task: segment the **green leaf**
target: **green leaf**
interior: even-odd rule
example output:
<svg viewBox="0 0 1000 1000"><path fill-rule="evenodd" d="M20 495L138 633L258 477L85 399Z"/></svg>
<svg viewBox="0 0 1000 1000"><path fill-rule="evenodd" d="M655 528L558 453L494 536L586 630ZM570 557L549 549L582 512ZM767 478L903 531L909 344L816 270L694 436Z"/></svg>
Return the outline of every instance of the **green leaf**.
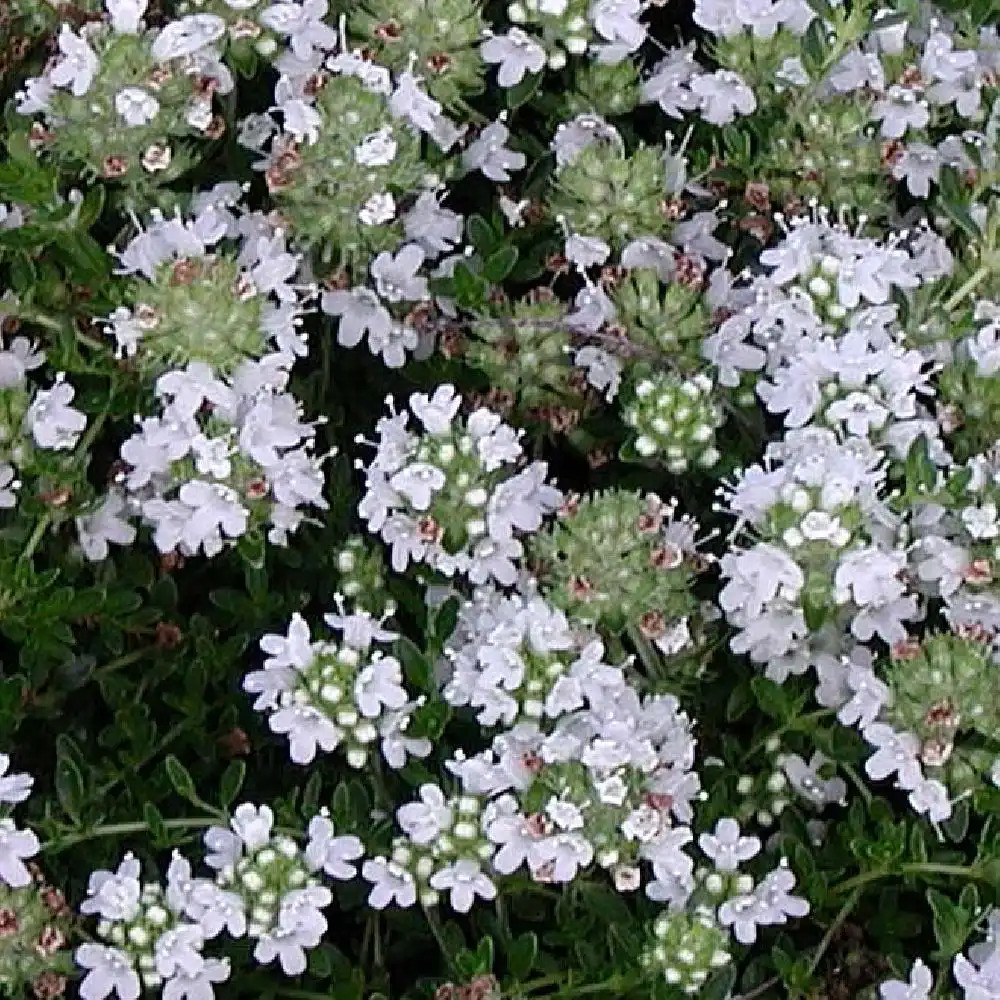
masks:
<svg viewBox="0 0 1000 1000"><path fill-rule="evenodd" d="M481 214L473 214L468 220L466 226L469 241L481 256L485 257L490 253L496 241L496 237L491 226Z"/></svg>
<svg viewBox="0 0 1000 1000"><path fill-rule="evenodd" d="M499 248L486 259L483 269L483 277L495 284L500 284L510 273L518 260L518 252L516 247L510 246L505 246Z"/></svg>
<svg viewBox="0 0 1000 1000"><path fill-rule="evenodd" d="M512 110L517 108L531 100L540 88L544 73L528 74L516 85L506 91L506 97L507 107Z"/></svg>
<svg viewBox="0 0 1000 1000"><path fill-rule="evenodd" d="M166 846L170 840L170 835L162 815L157 807L152 802L148 801L143 804L143 818L149 829L153 843L157 846Z"/></svg>
<svg viewBox="0 0 1000 1000"><path fill-rule="evenodd" d="M759 708L768 715L782 722L789 716L791 709L791 699L782 686L764 677L755 677L751 682L751 687Z"/></svg>
<svg viewBox="0 0 1000 1000"><path fill-rule="evenodd" d="M173 788L181 797L194 804L201 805L193 779L182 763L173 755L167 755L165 762L165 766L169 780Z"/></svg>
<svg viewBox="0 0 1000 1000"><path fill-rule="evenodd" d="M228 765L220 780L220 788L219 792L220 802L223 808L227 808L237 797L242 787L246 772L246 763L241 760L232 760Z"/></svg>
<svg viewBox="0 0 1000 1000"><path fill-rule="evenodd" d="M933 932L938 945L937 959L946 961L961 951L975 923L976 915L966 910L961 902L956 903L943 893L933 888L927 888L926 897L933 914Z"/></svg>
<svg viewBox="0 0 1000 1000"><path fill-rule="evenodd" d="M432 665L428 659L409 638L402 636L395 643L395 650L402 666L406 678L412 686L423 692L429 693L434 689Z"/></svg>
<svg viewBox="0 0 1000 1000"><path fill-rule="evenodd" d="M538 954L538 939L536 934L532 932L527 932L513 939L507 947L507 971L510 976L519 981L525 979L531 972Z"/></svg>
<svg viewBox="0 0 1000 1000"><path fill-rule="evenodd" d="M55 784L58 801L66 814L77 824L81 822L81 811L84 805L86 796L84 777L81 768L76 759L72 742L69 738L61 734L56 741L57 757L55 771Z"/></svg>

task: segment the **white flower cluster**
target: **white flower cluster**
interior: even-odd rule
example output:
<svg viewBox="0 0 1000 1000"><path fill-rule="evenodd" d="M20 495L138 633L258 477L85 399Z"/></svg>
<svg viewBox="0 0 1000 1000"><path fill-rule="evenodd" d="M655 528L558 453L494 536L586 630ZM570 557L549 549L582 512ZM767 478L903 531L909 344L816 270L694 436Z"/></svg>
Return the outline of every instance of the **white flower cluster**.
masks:
<svg viewBox="0 0 1000 1000"><path fill-rule="evenodd" d="M507 876L526 865L535 881L568 883L595 863L611 873L620 891L632 891L642 884L640 864L648 861L654 875L646 890L654 898L664 898L687 887L693 865L679 848L691 840L692 801L701 788L693 767L695 746L689 720L672 696L640 697L615 668L606 667L583 687L587 705L539 728L536 722L522 722L496 736L490 749L474 757L457 756L446 766L460 781L459 815L453 816L450 807L422 812L433 834L411 828L412 809L405 805L396 816L409 841L453 845L452 822L467 824L461 882L484 889L475 893L491 898L490 871ZM412 905L421 879L435 891L435 873L456 863L449 853L414 853L411 844L399 841L392 859L363 872L374 883L373 896L385 906L392 897L401 905ZM422 800L445 804L445 794L434 785L423 789ZM392 877L394 885L408 887L402 897L382 884Z"/></svg>
<svg viewBox="0 0 1000 1000"><path fill-rule="evenodd" d="M430 740L405 735L413 713L424 701L410 698L403 684L402 667L397 659L371 647L373 643L390 641L398 637L365 612L341 614L324 616L327 624L342 635L339 641L312 641L308 624L298 613L292 617L287 636L266 634L259 645L268 656L262 669L250 672L244 679L244 689L257 696L253 708L267 712L271 731L288 736L291 760L302 765L313 762L318 749L328 753L343 745L348 764L360 769L368 762L371 744L380 741L382 755L393 769L403 767L408 757L424 758L431 752Z"/></svg>
<svg viewBox="0 0 1000 1000"><path fill-rule="evenodd" d="M537 596L505 595L491 589L478 588L473 600L465 603L444 651L449 676L442 693L448 704L457 707L469 706L477 710L476 719L484 726L512 726L519 721L557 718L601 696L606 689L622 688L626 682L622 671L603 662L604 650L602 642L571 626L565 614Z"/></svg>
<svg viewBox="0 0 1000 1000"><path fill-rule="evenodd" d="M104 943L86 943L77 948L76 961L87 971L79 990L84 1000L101 1000L115 993L120 1000L135 1000L142 989L162 986L163 1000L212 1000L215 986L229 979L229 960L204 956L204 945L225 931L233 938L249 937L254 943L253 956L262 965L277 960L286 976L298 975L306 969L306 950L318 945L328 926L323 911L334 897L318 877L321 872L333 880L347 880L357 875L353 862L363 855L362 843L354 836L337 836L327 813L319 813L309 824L307 845L303 851L292 838L274 831L272 810L245 803L236 808L228 828L214 826L205 833L206 864L215 871L214 877L193 876L189 861L176 852L167 870L165 884L142 884L140 863L128 854L115 872L100 870L91 875L81 913L99 916L97 932Z"/></svg>
<svg viewBox="0 0 1000 1000"><path fill-rule="evenodd" d="M648 6L638 0L594 0L582 3L577 0L516 0L507 6L507 16L515 26L502 35L490 35L480 48L484 61L498 66L497 81L502 88L510 88L520 83L527 73L536 74L545 68L560 69L566 65L567 57L589 54L603 64L610 65L620 63L641 47L647 37L647 27L638 20ZM521 25L532 29L529 34Z"/></svg>
<svg viewBox="0 0 1000 1000"><path fill-rule="evenodd" d="M229 93L235 80L221 57L219 43L225 33L225 21L213 14L196 14L168 22L162 29L145 28L146 0L107 0L105 19L91 21L78 30L64 23L58 37L59 56L49 62L43 74L28 79L17 96L17 110L24 115L42 115L36 133L39 144L54 143L74 160L80 160L109 179L121 178L138 168L150 175L168 170L176 152L172 140L182 135L212 136L220 121L213 113L213 95Z"/></svg>
<svg viewBox="0 0 1000 1000"><path fill-rule="evenodd" d="M168 372L156 380L156 394L162 406L162 414L138 420L139 430L122 445L121 456L129 471L121 476L128 511L137 513L153 531L153 539L159 551L192 555L202 550L209 557L248 532L269 525L268 540L282 545L305 517L302 506L326 509L320 460L312 453L313 425L303 422L301 408L286 390L288 358L280 354L241 363L230 378L219 379L204 362L193 362L185 368Z"/></svg>
<svg viewBox="0 0 1000 1000"><path fill-rule="evenodd" d="M33 448L63 452L75 447L87 423L86 416L71 405L75 395L74 387L59 372L51 388L34 388L28 380L28 374L44 365L45 354L25 337L15 336L0 351L0 510L16 507L16 490L22 485L17 478L18 470L30 463Z"/></svg>
<svg viewBox="0 0 1000 1000"><path fill-rule="evenodd" d="M898 733L881 715L890 700L889 689L876 673L874 649L865 644L883 642L894 648L908 639L908 625L921 617L920 595L906 582L910 565L898 518L880 497L885 478L881 454L861 438L839 443L833 430L790 431L783 444L770 450L781 458L773 465L749 468L727 494L729 509L760 540L747 549L729 551L719 562L725 584L718 599L730 622L742 630L732 639L732 649L763 665L767 676L778 682L813 669L817 677L816 699L824 706L837 709L842 724L858 726L877 752L865 765L869 776L878 781L896 774L897 786L908 792L914 808L938 821L951 814L947 790L940 780L925 777L920 765L921 742L914 734Z"/></svg>
<svg viewBox="0 0 1000 1000"><path fill-rule="evenodd" d="M717 378L723 386L738 387L748 376L754 379L757 393L771 413L782 415L786 428L797 428L812 423L834 427L842 436L868 438L903 458L913 440L921 434L936 438L938 429L922 401L933 394L927 357L918 349L905 344L898 306L889 300L894 292L910 290L950 274L952 258L943 240L928 230L901 233L887 242L851 234L820 212L816 218L802 217L790 221L784 240L761 253L760 260L772 270L743 287L733 288L717 303L733 313L704 341L702 355L717 368Z"/></svg>
<svg viewBox="0 0 1000 1000"><path fill-rule="evenodd" d="M31 884L32 875L24 862L38 853L41 845L35 833L26 829L20 829L12 818L6 816L0 819L0 881L13 888L20 888ZM30 796L34 782L33 777L25 773L9 773L10 757L0 752L0 804L15 805L23 802Z"/></svg>
<svg viewBox="0 0 1000 1000"><path fill-rule="evenodd" d="M985 939L969 948L968 954L957 954L952 963L952 976L963 992L963 1000L998 1000L1000 996L1000 910L994 909L987 918L987 929ZM911 967L907 981L893 979L883 982L878 989L882 1000L928 1000L936 993L934 977L930 969L921 959L917 959Z"/></svg>
<svg viewBox="0 0 1000 1000"><path fill-rule="evenodd" d="M457 416L462 400L452 385L440 385L432 395L413 393L407 410L396 413L390 397L391 416L379 419L375 458L365 467L366 492L358 508L370 531L378 533L391 548L391 565L402 573L410 562L423 562L447 576L465 574L474 585L494 580L504 585L514 584L517 574L515 562L524 552L518 533L537 531L545 514L553 512L561 501L561 493L546 482L547 464L536 461L515 472L523 454L518 433L487 408L478 408L466 420ZM419 434L409 429L411 415L423 425Z"/></svg>
<svg viewBox="0 0 1000 1000"><path fill-rule="evenodd" d="M162 366L179 366L201 360L221 372L232 371L244 358L259 358L273 349L292 358L306 354L306 336L300 331L303 301L311 288L295 283L300 259L287 251L285 233L275 228L262 213L239 213L237 204L243 190L236 184L224 184L194 197L191 218L184 219L178 213L168 218L154 210L151 223L130 240L119 254L119 274L135 277L130 289L131 306L119 306L108 319L107 333L114 337L119 357L147 356Z"/></svg>

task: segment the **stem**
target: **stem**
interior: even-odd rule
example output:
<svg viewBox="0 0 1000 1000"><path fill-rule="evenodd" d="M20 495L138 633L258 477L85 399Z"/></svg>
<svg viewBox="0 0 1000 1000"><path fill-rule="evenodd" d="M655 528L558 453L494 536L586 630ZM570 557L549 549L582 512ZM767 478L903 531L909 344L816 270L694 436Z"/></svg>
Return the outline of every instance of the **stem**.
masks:
<svg viewBox="0 0 1000 1000"><path fill-rule="evenodd" d="M101 825L84 832L56 838L43 842L40 847L39 853L49 850L59 850L92 840L105 837L126 835L150 831L150 826L145 820L121 823ZM163 824L165 828L179 830L203 828L219 824L219 819L216 815L209 817L188 817L169 820L165 820Z"/></svg>
<svg viewBox="0 0 1000 1000"><path fill-rule="evenodd" d="M152 647L145 647L131 651L97 668L91 673L91 678L102 677L128 666L138 661L148 654L152 651Z"/></svg>
<svg viewBox="0 0 1000 1000"><path fill-rule="evenodd" d="M981 266L951 297L944 302L943 309L947 312L951 312L990 275L992 269L986 266Z"/></svg>
<svg viewBox="0 0 1000 1000"><path fill-rule="evenodd" d="M834 887L831 892L839 895L865 886L873 882L889 877L911 875L945 875L976 880L984 878L983 873L977 866L966 866L943 863L927 862L904 863L894 870L878 870L861 873Z"/></svg>
<svg viewBox="0 0 1000 1000"><path fill-rule="evenodd" d="M447 964L449 969L454 972L455 969L454 960L447 943L444 937L443 930L436 908L424 906L423 909L429 927Z"/></svg>
<svg viewBox="0 0 1000 1000"><path fill-rule="evenodd" d="M47 511L36 525L26 545L19 558L20 562L27 563L31 558L41 542L52 520L52 511ZM95 439L107 417L109 411L106 407L94 420L76 446L73 457L77 459L87 451Z"/></svg>
<svg viewBox="0 0 1000 1000"><path fill-rule="evenodd" d="M773 976L746 993L737 995L731 998L731 1000L755 1000L767 992L775 986L779 985L781 981L780 976Z"/></svg>
<svg viewBox="0 0 1000 1000"><path fill-rule="evenodd" d="M858 886L852 892L826 931L817 948L809 964L808 969L810 976L816 971L824 955L845 921L857 904L863 894L863 886Z"/></svg>

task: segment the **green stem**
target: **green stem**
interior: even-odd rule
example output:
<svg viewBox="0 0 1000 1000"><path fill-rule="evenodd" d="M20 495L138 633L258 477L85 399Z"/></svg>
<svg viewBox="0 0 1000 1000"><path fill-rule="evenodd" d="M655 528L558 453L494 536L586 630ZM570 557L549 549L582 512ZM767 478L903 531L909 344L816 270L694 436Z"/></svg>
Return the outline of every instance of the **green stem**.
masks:
<svg viewBox="0 0 1000 1000"><path fill-rule="evenodd" d="M423 909L428 925L443 956L449 969L453 972L455 969L454 960L447 943L444 937L443 930L436 908L424 906Z"/></svg>
<svg viewBox="0 0 1000 1000"><path fill-rule="evenodd" d="M990 275L992 271L991 267L981 266L951 297L944 302L943 307L945 311L950 313Z"/></svg>
<svg viewBox="0 0 1000 1000"><path fill-rule="evenodd" d="M877 870L861 873L832 888L831 892L836 895L862 888L873 882L892 877L911 875L944 875L975 880L981 879L985 876L978 867L932 862L913 862L903 864L892 870Z"/></svg>
<svg viewBox="0 0 1000 1000"><path fill-rule="evenodd" d="M756 743L747 754L745 759L749 760L765 748L768 741L775 737L779 737L787 732L800 730L810 724L835 714L833 709L819 709L793 719L776 730L768 733L766 737Z"/></svg>
<svg viewBox="0 0 1000 1000"><path fill-rule="evenodd" d="M129 652L94 669L91 675L91 678L103 677L133 664L152 652L153 647L145 647Z"/></svg>
<svg viewBox="0 0 1000 1000"><path fill-rule="evenodd" d="M150 831L150 826L145 820L121 823L101 825L86 831L52 839L41 844L39 853L49 850L59 850L92 840L105 837L120 836ZM217 825L220 821L218 815L208 817L189 817L165 820L163 826L169 830L197 829Z"/></svg>
<svg viewBox="0 0 1000 1000"><path fill-rule="evenodd" d="M36 525L26 545L19 558L21 563L28 563L41 542L52 520L52 511L47 511ZM107 417L109 411L106 407L94 420L88 428L76 446L74 453L74 460L86 453L95 439Z"/></svg>
<svg viewBox="0 0 1000 1000"><path fill-rule="evenodd" d="M809 963L808 970L810 975L814 974L823 957L842 926L859 901L864 891L863 886L857 886L851 893L826 931Z"/></svg>

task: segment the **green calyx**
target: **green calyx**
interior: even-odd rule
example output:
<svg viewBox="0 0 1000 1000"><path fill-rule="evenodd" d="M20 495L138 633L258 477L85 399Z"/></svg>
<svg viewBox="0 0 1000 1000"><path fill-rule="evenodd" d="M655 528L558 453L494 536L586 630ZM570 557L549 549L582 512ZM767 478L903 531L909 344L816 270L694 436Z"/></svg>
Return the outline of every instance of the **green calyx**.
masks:
<svg viewBox="0 0 1000 1000"><path fill-rule="evenodd" d="M640 236L661 236L670 228L663 206L665 191L663 152L659 147L641 146L630 156L613 147L595 142L584 149L557 174L549 201L550 211L569 231L580 235L600 237L619 250L627 243Z"/></svg>

